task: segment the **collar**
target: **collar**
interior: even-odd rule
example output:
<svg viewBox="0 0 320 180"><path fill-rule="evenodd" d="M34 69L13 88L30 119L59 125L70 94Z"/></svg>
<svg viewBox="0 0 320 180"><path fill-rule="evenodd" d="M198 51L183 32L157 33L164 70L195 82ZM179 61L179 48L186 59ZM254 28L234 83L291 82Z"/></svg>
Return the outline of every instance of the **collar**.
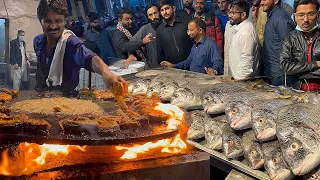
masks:
<svg viewBox="0 0 320 180"><path fill-rule="evenodd" d="M320 37L320 29L318 28L313 31L316 31L315 34L314 34L312 39L314 40ZM295 29L293 30L297 32L296 33L304 37L304 36L303 32L299 31Z"/></svg>
<svg viewBox="0 0 320 180"><path fill-rule="evenodd" d="M176 15L176 19L173 24L173 25L177 23L181 23L181 22L178 15ZM169 25L163 18L163 21L165 25L165 27L171 27L171 25Z"/></svg>
<svg viewBox="0 0 320 180"><path fill-rule="evenodd" d="M268 19L270 19L273 14L282 7L279 6L281 5L276 5L271 11L267 13Z"/></svg>
<svg viewBox="0 0 320 180"><path fill-rule="evenodd" d="M203 44L204 44L205 40L206 42L207 37L208 36L204 35L201 40L197 43L195 42L196 45Z"/></svg>
<svg viewBox="0 0 320 180"><path fill-rule="evenodd" d="M221 16L225 17L228 16L228 12L225 16L220 10L217 14L217 16Z"/></svg>
<svg viewBox="0 0 320 180"><path fill-rule="evenodd" d="M248 23L251 23L249 22L250 20L248 18L247 19L234 27L234 31L237 32L241 30L243 26L244 26Z"/></svg>

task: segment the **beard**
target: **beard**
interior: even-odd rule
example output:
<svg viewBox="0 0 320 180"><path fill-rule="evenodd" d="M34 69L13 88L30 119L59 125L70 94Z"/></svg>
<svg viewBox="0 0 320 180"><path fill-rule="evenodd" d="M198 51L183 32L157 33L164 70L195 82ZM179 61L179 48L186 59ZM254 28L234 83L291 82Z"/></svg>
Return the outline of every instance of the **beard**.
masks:
<svg viewBox="0 0 320 180"><path fill-rule="evenodd" d="M130 25L123 24L123 27L128 30L130 31L132 29L133 25L130 26Z"/></svg>
<svg viewBox="0 0 320 180"><path fill-rule="evenodd" d="M231 25L238 25L242 22L241 19L236 19L235 21L234 19L232 23L230 22Z"/></svg>
<svg viewBox="0 0 320 180"><path fill-rule="evenodd" d="M169 16L170 17L166 19L164 18L166 22L167 22L171 21L174 17L174 13L173 13Z"/></svg>
<svg viewBox="0 0 320 180"><path fill-rule="evenodd" d="M151 24L153 28L157 29L157 28L161 23L161 19L159 18L160 19L156 19L152 21L153 20L148 19L148 20Z"/></svg>
<svg viewBox="0 0 320 180"><path fill-rule="evenodd" d="M97 26L93 26L93 27L96 31L100 32L104 29L99 25L95 25Z"/></svg>

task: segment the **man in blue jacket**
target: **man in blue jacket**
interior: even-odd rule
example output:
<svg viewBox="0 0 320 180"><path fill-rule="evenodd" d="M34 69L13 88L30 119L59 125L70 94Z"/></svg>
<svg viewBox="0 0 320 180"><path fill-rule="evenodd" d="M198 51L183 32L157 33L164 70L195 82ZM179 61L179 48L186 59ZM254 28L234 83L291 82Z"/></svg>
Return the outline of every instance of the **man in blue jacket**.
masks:
<svg viewBox="0 0 320 180"><path fill-rule="evenodd" d="M264 72L266 76L270 77L268 84L277 86L281 85L285 85L285 80L284 71L280 67L280 63L281 43L282 39L291 31L295 28L295 25L289 14L281 7L281 0L262 0L261 3L264 12L267 12L267 20L265 28L264 36L263 53L263 62ZM287 85L295 88L295 84L292 82L298 82L292 79L296 77L287 76Z"/></svg>
<svg viewBox="0 0 320 180"><path fill-rule="evenodd" d="M220 50L216 42L207 37L205 32L206 26L204 22L200 19L194 19L189 22L188 27L188 34L193 41L194 39L194 43L192 48L190 54L187 59L177 64L173 64L167 61L163 61L159 64L162 66L171 67L188 70L195 72L204 73L206 74L209 68L211 75L219 75L223 74L223 61L220 54Z"/></svg>

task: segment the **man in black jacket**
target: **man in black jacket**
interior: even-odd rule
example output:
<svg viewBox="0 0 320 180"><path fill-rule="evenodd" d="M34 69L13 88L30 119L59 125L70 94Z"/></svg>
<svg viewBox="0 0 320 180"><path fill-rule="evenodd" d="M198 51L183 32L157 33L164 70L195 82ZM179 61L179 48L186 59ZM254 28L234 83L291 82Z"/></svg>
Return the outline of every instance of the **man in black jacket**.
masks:
<svg viewBox="0 0 320 180"><path fill-rule="evenodd" d="M317 23L319 6L319 2L316 0L298 0L294 2L294 16L297 24L296 29L289 33L284 39L282 43L282 51L280 55L280 63L281 67L286 73L286 75L296 76L299 77L302 90L311 91L319 91L320 89L320 49L320 31Z"/></svg>
<svg viewBox="0 0 320 180"><path fill-rule="evenodd" d="M17 38L11 41L10 44L10 63L13 67L12 71L13 85L13 89L15 89L19 90L21 82L22 79L24 86L26 86L28 80L27 71L27 67L29 63L26 53L26 44L24 40L25 32L22 30L18 30Z"/></svg>

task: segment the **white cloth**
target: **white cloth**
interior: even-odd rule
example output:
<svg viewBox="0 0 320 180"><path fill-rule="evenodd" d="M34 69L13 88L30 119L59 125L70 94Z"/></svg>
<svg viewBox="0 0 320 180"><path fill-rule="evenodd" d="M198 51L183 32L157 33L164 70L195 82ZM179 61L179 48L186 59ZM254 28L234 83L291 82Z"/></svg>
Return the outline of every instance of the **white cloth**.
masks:
<svg viewBox="0 0 320 180"><path fill-rule="evenodd" d="M67 40L71 35L75 35L74 34L72 31L68 30L64 30L56 46L56 47L53 58L50 68L48 77L46 81L47 85L50 86L49 80L50 81L52 81L52 86L57 86L62 84L63 78L63 62L65 51Z"/></svg>
<svg viewBox="0 0 320 180"><path fill-rule="evenodd" d="M236 80L240 80L248 78L250 76L255 76L259 74L259 62L260 64L259 56L259 42L256 30L252 22L248 19L235 26L233 32L229 53L229 66L231 71L232 77Z"/></svg>
<svg viewBox="0 0 320 180"><path fill-rule="evenodd" d="M235 26L232 26L230 23L230 21L228 21L225 28L224 38L225 42L224 43L224 75L227 76L231 76L231 74L229 66L229 51L232 38L232 33Z"/></svg>
<svg viewBox="0 0 320 180"><path fill-rule="evenodd" d="M11 70L12 74L11 75L13 82L13 89L20 90L21 80L26 81L28 81L27 66L27 60L25 55L26 53L25 46L24 48L23 42L20 42L20 47L22 58L21 66L16 69L15 70L14 65L11 66Z"/></svg>

